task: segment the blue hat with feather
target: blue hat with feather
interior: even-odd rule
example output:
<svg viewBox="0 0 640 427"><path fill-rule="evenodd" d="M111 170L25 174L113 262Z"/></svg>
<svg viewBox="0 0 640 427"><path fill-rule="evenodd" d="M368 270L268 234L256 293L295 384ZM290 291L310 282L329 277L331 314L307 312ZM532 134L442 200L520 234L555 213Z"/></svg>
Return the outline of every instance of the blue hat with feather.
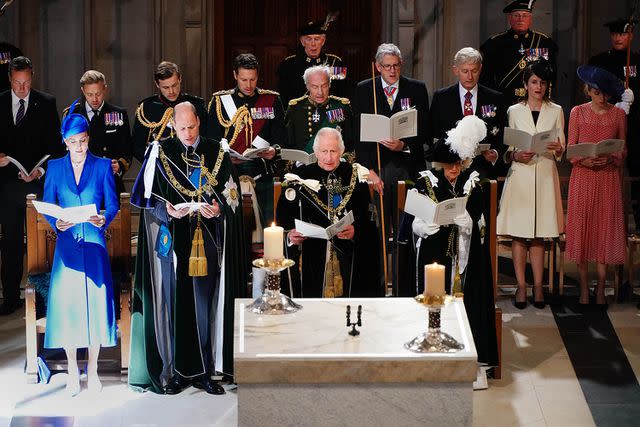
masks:
<svg viewBox="0 0 640 427"><path fill-rule="evenodd" d="M78 99L76 99L69 108L69 114L62 119L61 128L61 134L64 140L74 135L85 132L89 131L89 124L86 118L80 114L76 113L72 113L74 110L78 102Z"/></svg>

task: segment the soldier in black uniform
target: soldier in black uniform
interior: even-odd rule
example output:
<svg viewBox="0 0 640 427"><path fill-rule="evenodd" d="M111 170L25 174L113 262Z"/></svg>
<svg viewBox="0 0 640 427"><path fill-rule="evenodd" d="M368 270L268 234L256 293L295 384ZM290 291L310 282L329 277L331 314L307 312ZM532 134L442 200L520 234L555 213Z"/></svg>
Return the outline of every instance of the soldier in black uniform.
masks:
<svg viewBox="0 0 640 427"><path fill-rule="evenodd" d="M349 99L329 95L331 85L330 72L327 66L313 66L304 71L303 80L309 93L301 97L292 99L289 103L285 118L285 122L288 134L287 148L291 148L305 151L309 153L313 152L313 141L318 130L324 127L335 128L341 132L348 155L354 151L353 136L353 114Z"/></svg>
<svg viewBox="0 0 640 427"><path fill-rule="evenodd" d="M146 149L149 143L155 140L163 140L174 136L174 132L171 126L171 120L173 116L173 107L179 103L187 101L195 106L200 120L200 133L204 135L206 128L206 119L207 115L204 100L199 97L187 94L181 92L181 75L178 67L175 63L164 61L159 64L154 72L154 81L160 93L144 99L140 102L136 110L132 136L134 157L142 163Z"/></svg>
<svg viewBox="0 0 640 427"><path fill-rule="evenodd" d="M9 43L5 42L0 42L0 92L10 89L9 74L8 75L9 68L9 64L12 59L23 55L20 49L13 45Z"/></svg>
<svg viewBox="0 0 640 427"><path fill-rule="evenodd" d="M481 46L480 50L484 58L480 83L493 89L502 92L507 102L511 101L509 105L517 103L518 99L525 96L522 74L527 64L543 57L551 63L553 69L556 70L557 45L551 38L544 34L530 29L532 21L532 11L535 0L514 0L502 10L508 17L510 29L502 33L494 35Z"/></svg>
<svg viewBox="0 0 640 427"><path fill-rule="evenodd" d="M257 87L259 64L257 58L252 54L240 54L235 58L233 74L237 84L236 88L213 93L209 103L206 136L216 140L226 139L231 149L241 154L260 139L267 142L272 146L265 152L258 154L259 158L247 161L231 157L239 176L247 176L255 181L256 191L262 224L267 224L273 219L273 179L275 168L275 162L281 146L285 144L287 136L284 127L284 110L277 92Z"/></svg>
<svg viewBox="0 0 640 427"><path fill-rule="evenodd" d="M640 106L638 102L634 102L634 98L640 95L640 82L638 76L638 69L640 65L640 54L632 51L630 55L629 80L629 86L620 99L610 99L616 106L623 109L628 114L627 121L627 164L629 177L640 177L640 134ZM589 65L597 66L606 70L617 76L620 80L625 81L627 73L627 49L633 38L633 27L637 21L622 18L604 24L610 30L612 48L589 59ZM633 182L631 188L633 213L636 227L636 231L640 230L640 185Z"/></svg>
<svg viewBox="0 0 640 427"><path fill-rule="evenodd" d="M80 80L84 101L77 103L72 112L83 115L90 124L90 133L89 149L94 155L112 159L112 170L116 178L116 190L120 193L125 191L122 178L129 168L132 161L130 125L126 109L106 102L107 88L106 79L103 73L95 70L89 70L83 74ZM63 117L69 113L69 107L63 111Z"/></svg>
<svg viewBox="0 0 640 427"><path fill-rule="evenodd" d="M311 22L300 28L300 44L296 53L284 59L277 70L278 80L278 90L284 105L287 105L290 100L300 97L306 93L306 88L302 78L304 71L311 66L324 65L328 66L331 74L331 79L336 81L332 86L332 94L344 97L345 92L344 81L347 76L347 68L340 57L332 54L321 52L326 40L326 34L328 23L323 24Z"/></svg>

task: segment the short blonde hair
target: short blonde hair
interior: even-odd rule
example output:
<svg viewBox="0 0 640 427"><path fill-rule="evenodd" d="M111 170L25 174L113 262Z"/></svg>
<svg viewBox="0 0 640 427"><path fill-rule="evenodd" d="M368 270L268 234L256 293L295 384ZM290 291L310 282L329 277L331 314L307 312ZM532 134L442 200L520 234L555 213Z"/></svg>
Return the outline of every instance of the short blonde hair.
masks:
<svg viewBox="0 0 640 427"><path fill-rule="evenodd" d="M80 80L81 87L82 87L88 84L93 84L103 82L106 86L106 79L103 73L96 70L87 70L82 76Z"/></svg>

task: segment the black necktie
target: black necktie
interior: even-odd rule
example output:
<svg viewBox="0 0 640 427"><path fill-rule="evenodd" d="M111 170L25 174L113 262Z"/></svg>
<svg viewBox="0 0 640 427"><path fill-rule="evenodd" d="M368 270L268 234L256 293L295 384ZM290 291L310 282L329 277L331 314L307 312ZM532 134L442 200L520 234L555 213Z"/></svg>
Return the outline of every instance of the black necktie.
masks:
<svg viewBox="0 0 640 427"><path fill-rule="evenodd" d="M97 121L98 113L99 115L99 110L94 109L90 110L92 111L93 115L90 121L91 124L95 123Z"/></svg>
<svg viewBox="0 0 640 427"><path fill-rule="evenodd" d="M189 146L188 148L187 146L187 157L191 162L188 163L188 169L187 167L188 176L190 176L194 169L193 165L196 163L199 157L196 153L195 155L195 150L193 146Z"/></svg>
<svg viewBox="0 0 640 427"><path fill-rule="evenodd" d="M15 122L15 126L19 126L24 117L25 113L25 103L24 99L20 99L19 101L20 105L17 112Z"/></svg>

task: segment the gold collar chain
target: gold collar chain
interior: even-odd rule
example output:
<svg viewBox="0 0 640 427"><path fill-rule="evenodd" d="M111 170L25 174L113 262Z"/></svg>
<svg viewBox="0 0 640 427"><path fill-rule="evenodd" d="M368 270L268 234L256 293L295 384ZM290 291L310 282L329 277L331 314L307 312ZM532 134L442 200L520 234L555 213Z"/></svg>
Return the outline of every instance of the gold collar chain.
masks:
<svg viewBox="0 0 640 427"><path fill-rule="evenodd" d="M201 159L198 163L201 170L201 177L203 176L207 178L206 182L195 190L190 190L180 184L175 177L172 171L167 157L164 153L162 147L159 147L159 157L170 182L174 187L177 190L184 195L192 198L199 197L204 193L211 194L215 186L217 186L218 182L216 178L219 172L224 155L224 150L220 146L217 159L213 169L210 173L204 165L205 160L202 154Z"/></svg>
<svg viewBox="0 0 640 427"><path fill-rule="evenodd" d="M307 191L311 196L316 203L324 210L328 212L330 218L332 219L343 211L352 196L357 180L358 175L357 172L357 166L353 165L352 168L352 173L350 182L347 188L347 193L344 197L340 204L335 208L331 207L323 202L313 190L309 188L305 185L301 183L301 184Z"/></svg>

